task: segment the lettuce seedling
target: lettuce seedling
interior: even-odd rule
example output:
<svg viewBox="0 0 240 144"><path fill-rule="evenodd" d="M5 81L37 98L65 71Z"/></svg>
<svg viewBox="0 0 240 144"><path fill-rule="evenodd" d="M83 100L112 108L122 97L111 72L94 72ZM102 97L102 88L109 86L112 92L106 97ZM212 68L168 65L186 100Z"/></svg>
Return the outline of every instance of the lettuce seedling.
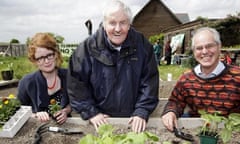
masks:
<svg viewBox="0 0 240 144"><path fill-rule="evenodd" d="M116 134L115 135L113 126L109 124L104 124L106 125L101 125L98 129L98 136L95 136L91 134L88 134L82 138L79 142L79 144L90 144L88 143L95 144L144 144L147 142L155 142L159 141L159 138L155 135L147 131L139 133L130 132L123 134Z"/></svg>

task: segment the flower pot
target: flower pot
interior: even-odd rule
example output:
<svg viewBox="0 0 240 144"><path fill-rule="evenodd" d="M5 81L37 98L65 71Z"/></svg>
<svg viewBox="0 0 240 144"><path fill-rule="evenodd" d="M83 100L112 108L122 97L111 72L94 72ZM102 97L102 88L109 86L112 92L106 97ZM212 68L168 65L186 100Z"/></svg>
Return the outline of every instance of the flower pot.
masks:
<svg viewBox="0 0 240 144"><path fill-rule="evenodd" d="M219 137L211 136L205 136L201 135L199 136L200 138L200 144L217 144L218 138Z"/></svg>
<svg viewBox="0 0 240 144"><path fill-rule="evenodd" d="M14 71L12 70L4 70L6 71L1 71L2 79L5 80L12 80L13 79Z"/></svg>

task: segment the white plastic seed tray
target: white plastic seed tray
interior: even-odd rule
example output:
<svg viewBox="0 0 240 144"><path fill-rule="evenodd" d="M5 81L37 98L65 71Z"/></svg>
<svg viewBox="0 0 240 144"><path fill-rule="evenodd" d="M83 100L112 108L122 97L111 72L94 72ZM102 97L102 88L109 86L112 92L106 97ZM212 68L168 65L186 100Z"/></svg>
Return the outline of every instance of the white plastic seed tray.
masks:
<svg viewBox="0 0 240 144"><path fill-rule="evenodd" d="M21 106L19 110L5 123L2 129L1 131L0 129L0 137L13 138L15 135L25 123L29 118L31 116L32 112L31 106Z"/></svg>

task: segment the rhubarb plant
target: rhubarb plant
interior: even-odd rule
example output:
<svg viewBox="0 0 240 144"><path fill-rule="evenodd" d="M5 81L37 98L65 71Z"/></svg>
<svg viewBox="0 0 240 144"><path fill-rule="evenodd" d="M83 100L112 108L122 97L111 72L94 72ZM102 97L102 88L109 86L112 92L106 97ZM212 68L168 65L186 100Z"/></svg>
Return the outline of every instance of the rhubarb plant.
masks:
<svg viewBox="0 0 240 144"><path fill-rule="evenodd" d="M223 141L224 144L227 143L228 143L232 136L232 132L234 131L236 132L240 132L240 114L238 113L232 113L227 117L229 118L224 119L224 127L220 132L220 136Z"/></svg>

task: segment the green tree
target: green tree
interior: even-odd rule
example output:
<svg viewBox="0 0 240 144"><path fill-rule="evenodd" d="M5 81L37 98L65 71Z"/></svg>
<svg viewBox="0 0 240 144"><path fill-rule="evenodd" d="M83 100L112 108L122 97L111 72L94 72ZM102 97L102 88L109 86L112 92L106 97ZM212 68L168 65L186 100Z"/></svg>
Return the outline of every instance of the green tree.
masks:
<svg viewBox="0 0 240 144"><path fill-rule="evenodd" d="M54 37L57 43L63 43L64 39L64 37L60 35L49 32L47 33Z"/></svg>
<svg viewBox="0 0 240 144"><path fill-rule="evenodd" d="M64 39L65 38L59 35L56 35L55 38L58 44L59 43L63 43Z"/></svg>
<svg viewBox="0 0 240 144"><path fill-rule="evenodd" d="M159 33L161 34L150 36L149 39L150 43L155 44L153 43L157 40L159 40L160 44L163 45L164 35L163 33Z"/></svg>
<svg viewBox="0 0 240 144"><path fill-rule="evenodd" d="M31 39L29 36L26 41L26 45L29 46Z"/></svg>
<svg viewBox="0 0 240 144"><path fill-rule="evenodd" d="M215 28L219 33L220 33L223 46L227 46L226 47L230 46L239 45L240 43L240 13L236 14L238 15L228 15L225 19L221 19L217 21L211 22L206 24L207 26Z"/></svg>
<svg viewBox="0 0 240 144"><path fill-rule="evenodd" d="M14 38L12 39L11 39L10 43L18 43L16 44L20 43L19 40L18 40Z"/></svg>

